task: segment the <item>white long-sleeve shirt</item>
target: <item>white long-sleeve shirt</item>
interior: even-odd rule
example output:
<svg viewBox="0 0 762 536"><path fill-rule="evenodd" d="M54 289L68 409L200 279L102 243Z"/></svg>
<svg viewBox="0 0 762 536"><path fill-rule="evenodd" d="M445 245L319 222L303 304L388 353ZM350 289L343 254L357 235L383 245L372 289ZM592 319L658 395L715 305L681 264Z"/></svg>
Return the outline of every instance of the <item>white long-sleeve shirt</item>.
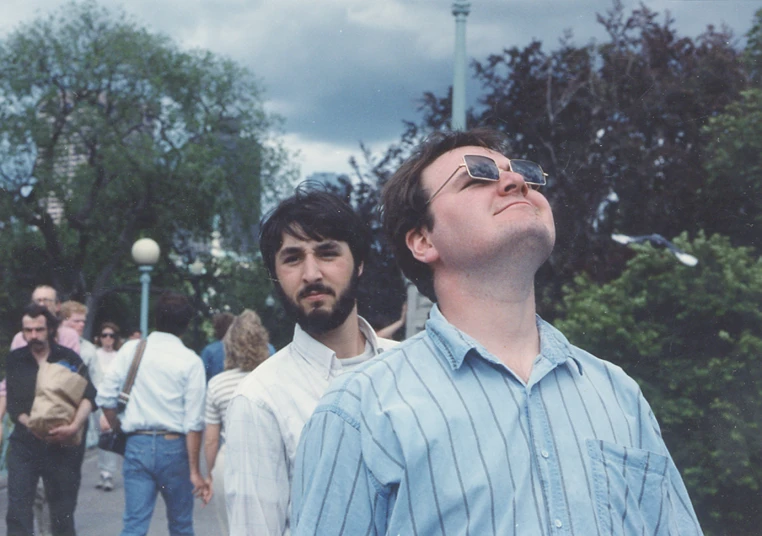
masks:
<svg viewBox="0 0 762 536"><path fill-rule="evenodd" d="M205 374L203 364L199 356L185 346L177 336L163 332L153 332L148 336L146 348L135 379L125 411L121 418L122 429L126 432L141 430L164 430L180 433L204 430L203 414L206 388ZM112 408L117 407L118 395L126 380L139 341L129 341L120 348L114 361L106 373L95 400L99 407Z"/></svg>
<svg viewBox="0 0 762 536"><path fill-rule="evenodd" d="M393 341L378 338L364 319L359 318L359 328L367 340L365 358L338 359L334 351L312 338L297 325L292 342L259 366L240 383L228 407L225 424L226 440L225 495L231 536L276 536L289 535L290 495L293 465L301 431L331 381L348 368L372 357L397 344Z"/></svg>

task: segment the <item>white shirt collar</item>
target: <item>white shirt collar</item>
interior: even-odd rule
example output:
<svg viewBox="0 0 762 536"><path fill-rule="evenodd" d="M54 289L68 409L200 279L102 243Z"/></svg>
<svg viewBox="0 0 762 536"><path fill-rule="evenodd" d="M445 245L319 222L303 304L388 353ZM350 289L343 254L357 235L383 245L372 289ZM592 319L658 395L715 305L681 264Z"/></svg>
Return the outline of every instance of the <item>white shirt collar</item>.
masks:
<svg viewBox="0 0 762 536"><path fill-rule="evenodd" d="M336 356L336 352L315 339L305 331L296 323L291 347L296 353L311 365L318 369L325 377L329 377L332 369L341 370L341 364ZM358 326L361 332L371 346L374 355L378 355L383 350L379 348L377 337L374 330L366 320L358 316Z"/></svg>

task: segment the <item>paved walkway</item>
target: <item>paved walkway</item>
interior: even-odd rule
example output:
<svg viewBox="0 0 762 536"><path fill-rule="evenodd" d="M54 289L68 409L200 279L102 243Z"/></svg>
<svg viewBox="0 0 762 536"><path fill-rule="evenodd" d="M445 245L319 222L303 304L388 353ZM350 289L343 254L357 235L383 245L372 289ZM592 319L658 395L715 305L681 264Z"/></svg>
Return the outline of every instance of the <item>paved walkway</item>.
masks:
<svg viewBox="0 0 762 536"><path fill-rule="evenodd" d="M121 476L121 472L115 477L115 489L109 493L95 489L99 474L97 463L97 450L91 449L86 454L82 470L82 483L79 494L75 520L78 536L119 536L122 526L122 515L124 504L124 493ZM194 512L194 528L196 536L224 536L218 515L225 515L224 507L219 507L214 499L209 505L202 508L200 501L196 501ZM166 521L166 512L163 500L158 496L148 536L169 536ZM0 534L6 534L5 516L7 509L7 492L4 478L0 483Z"/></svg>

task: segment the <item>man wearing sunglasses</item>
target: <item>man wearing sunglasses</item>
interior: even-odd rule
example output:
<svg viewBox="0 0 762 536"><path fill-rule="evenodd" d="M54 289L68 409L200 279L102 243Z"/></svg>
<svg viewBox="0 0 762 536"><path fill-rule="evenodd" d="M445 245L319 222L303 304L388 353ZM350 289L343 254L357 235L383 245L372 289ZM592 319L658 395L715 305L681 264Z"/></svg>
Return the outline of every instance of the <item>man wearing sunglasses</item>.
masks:
<svg viewBox="0 0 762 536"><path fill-rule="evenodd" d="M384 227L403 271L434 304L424 331L333 384L305 426L296 459L292 499L294 534L473 534L562 535L702 534L688 495L659 431L658 425L637 384L619 368L576 347L535 313L534 275L551 253L555 239L554 219L548 201L535 187L544 185L547 177L538 164L510 157L501 134L488 130L436 134L423 143L388 182L383 193Z"/></svg>

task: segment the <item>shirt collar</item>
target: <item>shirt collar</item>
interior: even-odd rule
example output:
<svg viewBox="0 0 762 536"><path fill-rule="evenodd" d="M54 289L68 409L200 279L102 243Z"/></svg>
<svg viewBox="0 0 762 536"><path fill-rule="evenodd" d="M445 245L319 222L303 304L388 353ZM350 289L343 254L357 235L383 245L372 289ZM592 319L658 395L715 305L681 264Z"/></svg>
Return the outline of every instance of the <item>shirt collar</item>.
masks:
<svg viewBox="0 0 762 536"><path fill-rule="evenodd" d="M341 364L336 356L336 352L315 339L305 331L296 323L294 331L294 334L291 346L301 357L327 377L329 377L332 369L341 369ZM371 347L374 355L378 355L381 350L375 332L367 321L363 318L358 316L358 327Z"/></svg>
<svg viewBox="0 0 762 536"><path fill-rule="evenodd" d="M494 357L477 341L451 324L442 314L436 303L431 310L429 318L426 323L426 330L433 343L454 370L460 368L469 352L474 351L487 360L497 363ZM540 339L540 355L549 361L550 365L554 367L565 363L570 359L574 362L580 375L583 373L582 364L574 357L571 345L562 333L536 315L536 321Z"/></svg>

